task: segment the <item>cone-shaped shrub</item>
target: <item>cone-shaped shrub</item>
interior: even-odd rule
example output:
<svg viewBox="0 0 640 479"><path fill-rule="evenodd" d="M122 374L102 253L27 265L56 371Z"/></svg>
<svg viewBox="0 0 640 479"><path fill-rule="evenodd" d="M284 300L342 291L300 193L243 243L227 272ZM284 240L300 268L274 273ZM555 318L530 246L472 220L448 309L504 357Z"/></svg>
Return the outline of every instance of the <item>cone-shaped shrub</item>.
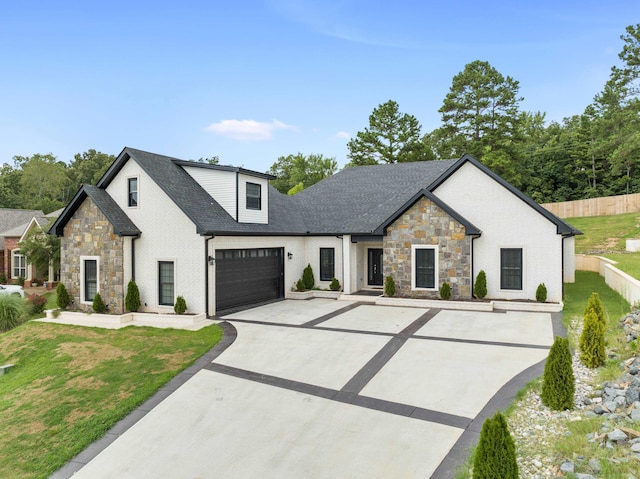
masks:
<svg viewBox="0 0 640 479"><path fill-rule="evenodd" d="M181 296L178 296L175 303L174 308L174 312L177 314L183 314L185 313L187 308L185 299Z"/></svg>
<svg viewBox="0 0 640 479"><path fill-rule="evenodd" d="M544 283L540 283L537 288L536 293L536 301L543 303L546 302L547 296L547 289L545 284Z"/></svg>
<svg viewBox="0 0 640 479"><path fill-rule="evenodd" d="M306 288L303 280L302 279L298 279L298 280L296 283L296 287L297 291L302 292L306 290Z"/></svg>
<svg viewBox="0 0 640 479"><path fill-rule="evenodd" d="M481 432L478 446L475 453L473 467L473 479L518 479L518 469L516 458L515 444L509 432L505 418L499 411L491 418L487 418L484 423Z"/></svg>
<svg viewBox="0 0 640 479"><path fill-rule="evenodd" d="M308 264L308 266L304 268L303 273L302 279L305 287L307 289L311 289L314 287L315 283L315 279L313 273L312 268L310 264Z"/></svg>
<svg viewBox="0 0 640 479"><path fill-rule="evenodd" d="M396 289L395 282L392 276L387 276L385 279L385 283L384 288L385 296L389 297L393 297L396 293Z"/></svg>
<svg viewBox="0 0 640 479"><path fill-rule="evenodd" d="M474 285L474 293L476 297L481 299L484 298L487 294L486 273L482 269L476 277L476 281Z"/></svg>
<svg viewBox="0 0 640 479"><path fill-rule="evenodd" d="M137 312L141 305L139 290L135 281L131 279L128 284L127 292L125 300L125 306L128 311L133 312Z"/></svg>
<svg viewBox="0 0 640 479"><path fill-rule="evenodd" d="M58 307L64 309L69 305L71 301L67 289L63 283L59 283L56 288L57 302Z"/></svg>
<svg viewBox="0 0 640 479"><path fill-rule="evenodd" d="M575 380L572 367L572 361L568 338L556 337L546 361L543 378L541 397L543 404L554 410L559 410L572 409L575 390Z"/></svg>
<svg viewBox="0 0 640 479"><path fill-rule="evenodd" d="M585 315L586 317L587 311L592 310L596 314L597 318L602 324L605 331L607 326L606 322L603 306L598 293L593 292L590 297L588 301L587 305L585 309Z"/></svg>
<svg viewBox="0 0 640 479"><path fill-rule="evenodd" d="M333 291L339 291L341 287L338 279L334 277L335 278L332 278L330 285L330 290Z"/></svg>
<svg viewBox="0 0 640 479"><path fill-rule="evenodd" d="M96 294L93 301L92 308L94 312L99 313L104 313L106 310L106 306L104 302L99 293L96 293Z"/></svg>
<svg viewBox="0 0 640 479"><path fill-rule="evenodd" d="M450 299L451 295L451 288L448 282L444 282L441 287L440 290L440 295L442 299L446 300Z"/></svg>
<svg viewBox="0 0 640 479"><path fill-rule="evenodd" d="M588 368L595 368L604 364L605 356L605 350L604 327L593 310L588 309L585 315L582 334L580 340L581 360Z"/></svg>
<svg viewBox="0 0 640 479"><path fill-rule="evenodd" d="M24 312L24 302L21 297L12 295L4 294L6 295L0 295L0 332L8 331L14 328L20 324L21 318Z"/></svg>

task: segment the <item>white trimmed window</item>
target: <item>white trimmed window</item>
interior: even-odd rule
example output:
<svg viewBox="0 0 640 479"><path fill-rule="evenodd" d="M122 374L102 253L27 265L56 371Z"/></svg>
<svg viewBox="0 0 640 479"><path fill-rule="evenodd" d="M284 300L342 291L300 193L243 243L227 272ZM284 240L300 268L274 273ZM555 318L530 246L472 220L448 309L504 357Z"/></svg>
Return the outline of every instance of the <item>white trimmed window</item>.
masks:
<svg viewBox="0 0 640 479"><path fill-rule="evenodd" d="M246 182L246 208L254 210L261 210L261 185L256 183Z"/></svg>
<svg viewBox="0 0 640 479"><path fill-rule="evenodd" d="M12 251L11 256L11 261L12 266L11 271L11 276L13 279L17 279L21 277L26 278L26 269L27 271L26 257L17 249Z"/></svg>
<svg viewBox="0 0 640 479"><path fill-rule="evenodd" d="M86 304L92 304L95 296L99 291L99 274L100 270L99 265L99 257L95 256L81 256L80 287L81 303Z"/></svg>
<svg viewBox="0 0 640 479"><path fill-rule="evenodd" d="M158 305L173 306L175 301L174 293L175 289L174 261L158 261Z"/></svg>
<svg viewBox="0 0 640 479"><path fill-rule="evenodd" d="M500 262L501 274L500 288L503 290L523 290L523 248L501 248Z"/></svg>
<svg viewBox="0 0 640 479"><path fill-rule="evenodd" d="M128 207L138 207L138 177L127 177L128 189Z"/></svg>
<svg viewBox="0 0 640 479"><path fill-rule="evenodd" d="M412 245L412 289L425 290L437 290L438 280L438 247L425 245Z"/></svg>

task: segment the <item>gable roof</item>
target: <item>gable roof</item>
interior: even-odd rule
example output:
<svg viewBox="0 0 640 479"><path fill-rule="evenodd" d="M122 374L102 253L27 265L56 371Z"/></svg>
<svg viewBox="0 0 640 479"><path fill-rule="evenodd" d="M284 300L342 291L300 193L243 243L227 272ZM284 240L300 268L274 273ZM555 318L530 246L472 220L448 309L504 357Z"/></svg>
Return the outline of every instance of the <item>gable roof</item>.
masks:
<svg viewBox="0 0 640 479"><path fill-rule="evenodd" d="M21 236L21 232L16 234L13 230L22 225L26 225L34 216L39 216L43 215L42 210L29 210L6 208L0 208L0 250L4 250L5 237L17 237Z"/></svg>
<svg viewBox="0 0 640 479"><path fill-rule="evenodd" d="M461 167L468 162L473 165L503 186L517 197L550 221L557 226L557 233L566 236L571 236L584 234L579 230L565 222L541 206L487 167L471 156L466 153L428 187L429 191L433 192Z"/></svg>
<svg viewBox="0 0 640 479"><path fill-rule="evenodd" d="M126 214L106 191L96 186L87 185L83 185L49 230L50 233L62 236L64 227L87 197L91 198L98 208L105 216L114 228L114 232L120 236L139 236L141 232Z"/></svg>

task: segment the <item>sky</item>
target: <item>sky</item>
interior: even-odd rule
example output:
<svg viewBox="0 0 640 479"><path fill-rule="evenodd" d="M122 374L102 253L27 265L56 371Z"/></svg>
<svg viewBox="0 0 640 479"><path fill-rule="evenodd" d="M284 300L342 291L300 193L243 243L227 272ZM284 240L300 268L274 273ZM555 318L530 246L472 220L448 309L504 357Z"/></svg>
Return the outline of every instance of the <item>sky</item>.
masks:
<svg viewBox="0 0 640 479"><path fill-rule="evenodd" d="M0 0L0 163L13 164L12 157L51 153L68 164L75 154L92 149L116 155L126 146L185 159L218 156L222 163L265 172L281 155L314 153L335 158L341 167L347 162L347 141L368 126L368 118L375 107L391 99L399 103L400 111L416 116L425 134L441 125L439 110L455 76L474 60L487 61L502 74L520 82L521 110L545 112L547 121L561 121L565 117L582 113L606 81L622 47L620 36L627 25L640 23L640 6L635 1L569 0L508 1L362 0L166 0L142 1Z"/></svg>

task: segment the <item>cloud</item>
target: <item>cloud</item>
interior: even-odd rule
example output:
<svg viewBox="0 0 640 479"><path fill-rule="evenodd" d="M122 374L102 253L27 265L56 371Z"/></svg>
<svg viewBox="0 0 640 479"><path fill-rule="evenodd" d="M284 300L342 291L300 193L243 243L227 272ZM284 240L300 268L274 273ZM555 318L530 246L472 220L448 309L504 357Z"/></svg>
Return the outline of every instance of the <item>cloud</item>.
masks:
<svg viewBox="0 0 640 479"><path fill-rule="evenodd" d="M337 138L342 139L350 139L351 137L351 135L347 132L341 131L335 134L336 139Z"/></svg>
<svg viewBox="0 0 640 479"><path fill-rule="evenodd" d="M242 141L261 141L271 139L275 130L290 130L297 131L297 127L283 123L276 119L269 122L260 122L253 120L222 120L219 122L210 125L205 129L219 135Z"/></svg>

